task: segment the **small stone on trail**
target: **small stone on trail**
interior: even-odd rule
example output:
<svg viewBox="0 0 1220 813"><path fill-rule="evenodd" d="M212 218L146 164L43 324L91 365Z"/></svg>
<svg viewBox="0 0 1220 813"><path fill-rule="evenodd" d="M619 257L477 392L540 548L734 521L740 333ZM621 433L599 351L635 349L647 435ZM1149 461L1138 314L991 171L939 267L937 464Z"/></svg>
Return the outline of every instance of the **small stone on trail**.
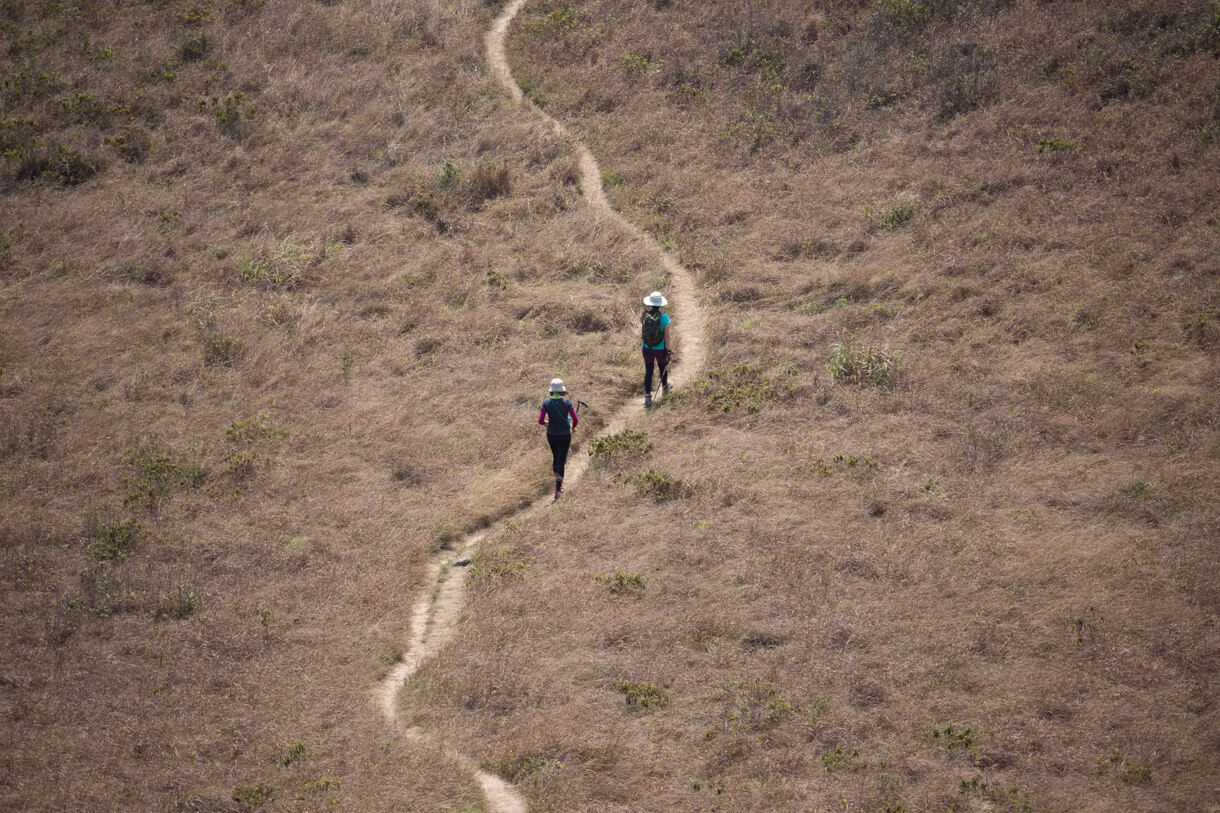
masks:
<svg viewBox="0 0 1220 813"><path fill-rule="evenodd" d="M463 558L465 559L458 560L453 563L454 566L459 567L464 567L469 565L472 559L468 558Z"/></svg>

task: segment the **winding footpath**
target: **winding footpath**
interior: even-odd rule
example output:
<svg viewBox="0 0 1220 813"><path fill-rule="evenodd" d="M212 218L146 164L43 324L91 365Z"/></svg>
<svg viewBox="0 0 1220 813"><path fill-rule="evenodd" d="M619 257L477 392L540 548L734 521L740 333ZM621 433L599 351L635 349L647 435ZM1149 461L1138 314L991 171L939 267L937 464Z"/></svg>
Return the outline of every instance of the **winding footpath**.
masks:
<svg viewBox="0 0 1220 813"><path fill-rule="evenodd" d="M603 219L654 249L668 274L667 294L678 333L679 362L669 374L675 389L687 385L705 365L705 320L697 300L693 276L653 238L612 208L602 189L600 169L590 150L572 136L564 125L528 100L512 77L505 50L505 40L510 23L528 0L511 0L484 38L487 62L495 80L512 99L546 120L575 153L578 162L581 191L594 217ZM435 558L428 567L423 587L413 608L409 638L402 659L377 687L377 702L388 724L399 726L399 696L402 688L423 663L443 649L452 640L465 597L464 571L454 565L472 556L488 530L467 535ZM448 750L445 756L475 777L483 791L490 813L524 813L528 809L522 797L505 779L481 770L472 758ZM615 413L601 435L620 433L631 419L644 411L641 403L635 400ZM551 498L541 498L519 512L500 521L523 521L550 506ZM574 484L588 468L587 455L580 454L568 463L566 480ZM419 728L404 728L405 736L423 743L429 738Z"/></svg>

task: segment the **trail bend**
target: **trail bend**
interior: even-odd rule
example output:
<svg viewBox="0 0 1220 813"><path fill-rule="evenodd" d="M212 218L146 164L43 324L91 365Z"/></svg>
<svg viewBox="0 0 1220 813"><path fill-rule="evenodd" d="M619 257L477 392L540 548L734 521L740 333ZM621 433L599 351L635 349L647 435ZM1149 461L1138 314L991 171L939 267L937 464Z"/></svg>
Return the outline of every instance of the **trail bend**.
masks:
<svg viewBox="0 0 1220 813"><path fill-rule="evenodd" d="M706 364L706 321L697 296L694 276L653 238L612 207L603 190L600 167L588 147L573 136L565 125L526 98L513 78L504 46L510 24L528 0L511 0L496 19L484 38L487 65L496 82L510 97L549 123L559 137L568 143L576 157L582 194L595 217L603 218L633 238L651 244L668 276L666 290L677 331L675 346L677 360L669 377L675 389L689 384ZM465 598L465 580L459 563L473 555L487 531L479 531L466 536L434 558L426 570L424 584L413 607L409 635L401 661L384 677L376 689L376 702L387 723L401 727L397 700L404 685L428 659L434 656L452 640ZM490 813L527 813L524 798L505 779L482 770L470 757L445 749L445 756L470 774L480 784ZM621 432L630 420L643 412L642 402L632 401L616 411L600 434L604 436ZM552 501L542 497L524 509L500 521L523 521L545 509ZM588 468L588 455L578 455L568 463L566 481L576 483ZM430 741L426 733L417 728L403 727L405 736L422 744Z"/></svg>

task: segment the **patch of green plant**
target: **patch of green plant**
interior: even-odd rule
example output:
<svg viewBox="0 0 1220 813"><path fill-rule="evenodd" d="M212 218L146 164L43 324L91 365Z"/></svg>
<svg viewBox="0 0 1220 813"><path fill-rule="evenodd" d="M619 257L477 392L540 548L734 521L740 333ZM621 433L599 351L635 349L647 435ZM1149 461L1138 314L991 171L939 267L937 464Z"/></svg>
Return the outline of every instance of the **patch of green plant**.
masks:
<svg viewBox="0 0 1220 813"><path fill-rule="evenodd" d="M508 281L503 275L496 271L489 269L487 272L484 284L492 288L499 290L507 290L508 286Z"/></svg>
<svg viewBox="0 0 1220 813"><path fill-rule="evenodd" d="M650 469L643 473L627 478L627 482L635 485L641 494L649 494L659 503L681 498L687 495L689 489L682 479L671 476L655 469Z"/></svg>
<svg viewBox="0 0 1220 813"><path fill-rule="evenodd" d="M18 171L18 177L27 180L39 178L47 182L69 187L76 186L94 177L100 170L99 166L90 158L78 150L65 146L59 146L54 152L42 155L27 157L23 168Z"/></svg>
<svg viewBox="0 0 1220 813"><path fill-rule="evenodd" d="M225 433L225 440L234 443L254 444L260 442L278 439L286 435L287 431L276 426L276 415L272 412L260 411L256 415L245 420L234 421Z"/></svg>
<svg viewBox="0 0 1220 813"><path fill-rule="evenodd" d="M1126 757L1121 751L1116 749L1107 754L1099 756L1096 761L1096 771L1098 775L1112 774L1123 783L1128 785L1143 784L1151 781L1151 770L1149 766Z"/></svg>
<svg viewBox="0 0 1220 813"><path fill-rule="evenodd" d="M970 798L980 799L987 803L990 809L1001 811L1020 811L1020 813L1049 813L1048 809L1032 803L1027 792L1014 785L1005 786L995 781L987 780L981 773L960 782L956 794L949 806L948 813L955 813L973 808L970 804Z"/></svg>
<svg viewBox="0 0 1220 813"><path fill-rule="evenodd" d="M315 794L338 790L342 780L333 780L327 777L323 776L305 782L304 787L304 791L298 798L299 802L306 800L307 794Z"/></svg>
<svg viewBox="0 0 1220 813"><path fill-rule="evenodd" d="M595 576L596 580L606 585L610 593L617 594L639 590L643 590L646 586L646 579L642 574L626 571L616 570L610 574L599 574Z"/></svg>
<svg viewBox="0 0 1220 813"><path fill-rule="evenodd" d="M173 619L185 619L192 615L198 605L198 597L192 588L183 584L177 584L170 588L160 597L156 606L151 613L155 620L161 621Z"/></svg>
<svg viewBox="0 0 1220 813"><path fill-rule="evenodd" d="M885 303L875 303L871 309L873 313L882 319L889 319L896 315L902 311L902 307Z"/></svg>
<svg viewBox="0 0 1220 813"><path fill-rule="evenodd" d="M831 772L839 770L856 771L868 768L868 762L860 758L858 748L846 748L840 744L835 747L823 752L821 756L825 770Z"/></svg>
<svg viewBox="0 0 1220 813"><path fill-rule="evenodd" d="M200 112L214 117L220 127L221 131L230 136L236 137L241 135L243 123L258 119L258 109L255 101L240 90L221 97L200 98L197 102L197 107Z"/></svg>
<svg viewBox="0 0 1220 813"><path fill-rule="evenodd" d="M1217 330L1217 305L1208 303L1198 308L1182 321L1181 326L1188 339L1202 343L1208 340L1216 338L1220 330Z"/></svg>
<svg viewBox="0 0 1220 813"><path fill-rule="evenodd" d="M194 4L178 12L176 16L180 22L187 26L198 27L205 25L213 21L212 3L208 0L203 2Z"/></svg>
<svg viewBox="0 0 1220 813"><path fill-rule="evenodd" d="M801 708L783 697L772 683L760 677L745 681L735 681L725 684L720 693L721 698L728 701L720 719L705 731L704 738L711 739L722 732L740 729L747 729L758 732L774 727L792 715L801 713Z"/></svg>
<svg viewBox="0 0 1220 813"><path fill-rule="evenodd" d="M630 681L623 681L618 684L618 691L625 696L626 705L638 705L644 707L656 706L661 707L667 706L670 702L671 698L668 692L663 688L651 683L638 683Z"/></svg>
<svg viewBox="0 0 1220 813"><path fill-rule="evenodd" d="M1070 152L1076 152L1082 147L1078 141L1068 138L1058 136L1040 139L1036 147L1037 153Z"/></svg>
<svg viewBox="0 0 1220 813"><path fill-rule="evenodd" d="M298 760L305 758L307 753L307 749L303 742L298 741L291 744L281 762L282 766L287 766Z"/></svg>
<svg viewBox="0 0 1220 813"><path fill-rule="evenodd" d="M760 411L766 402L790 397L796 390L790 379L795 375L795 370L790 368L776 376L768 376L761 369L740 363L729 370L713 370L708 373L706 380L697 383L693 389L707 398L708 408L728 412L739 406L752 413Z"/></svg>
<svg viewBox="0 0 1220 813"><path fill-rule="evenodd" d="M119 134L103 137L103 143L116 152L123 161L130 163L137 163L143 160L153 149L152 139L147 130L137 125L128 123Z"/></svg>
<svg viewBox="0 0 1220 813"><path fill-rule="evenodd" d="M952 723L942 728L934 728L931 735L933 743L949 750L960 749L972 755L975 751L976 732L969 726L956 728Z"/></svg>
<svg viewBox="0 0 1220 813"><path fill-rule="evenodd" d="M181 61L185 63L195 62L204 58L207 54L211 47L211 42L206 33L200 32L181 44L178 49L178 56Z"/></svg>
<svg viewBox="0 0 1220 813"><path fill-rule="evenodd" d="M205 470L198 464L187 461L178 453L172 450L142 446L134 449L120 459L134 471L121 478L130 490L123 500L124 507L137 506L152 510L175 488L198 488L206 478Z"/></svg>
<svg viewBox="0 0 1220 813"><path fill-rule="evenodd" d="M252 786L236 786L232 794L232 800L237 803L251 807L261 807L274 800L275 796L274 788L263 783L259 783Z"/></svg>
<svg viewBox="0 0 1220 813"><path fill-rule="evenodd" d="M1091 605L1083 615L1074 618L1071 622L1071 642L1073 646L1080 647L1090 644L1096 643L1100 635L1099 626L1104 620L1104 616L1100 615ZM1137 486L1137 492L1141 489Z"/></svg>
<svg viewBox="0 0 1220 813"><path fill-rule="evenodd" d="M629 53L621 56L620 64L625 74L630 77L645 77L650 73L657 71L664 65L664 60L654 60L650 57Z"/></svg>
<svg viewBox="0 0 1220 813"><path fill-rule="evenodd" d="M142 604L140 594L125 581L86 569L79 572L79 577L82 594L68 602L68 606L73 609L82 610L100 618L137 611Z"/></svg>
<svg viewBox="0 0 1220 813"><path fill-rule="evenodd" d="M702 81L697 78L680 81L664 94L664 98L668 101L683 105L700 103L707 98L708 93Z"/></svg>
<svg viewBox="0 0 1220 813"><path fill-rule="evenodd" d="M877 0L874 6L875 13L879 19L895 30L902 32L910 32L920 27L930 19L932 10L929 3L918 0Z"/></svg>
<svg viewBox="0 0 1220 813"><path fill-rule="evenodd" d="M615 434L595 438L589 442L588 451L592 465L596 467L605 463L609 460L644 454L652 449L652 443L648 440L647 433L627 429Z"/></svg>
<svg viewBox="0 0 1220 813"><path fill-rule="evenodd" d="M89 533L92 538L86 548L87 555L98 563L126 559L135 546L136 541L141 531L141 525L133 518L121 522L107 523L94 518L89 525Z"/></svg>
<svg viewBox="0 0 1220 813"><path fill-rule="evenodd" d="M900 359L899 355L886 349L860 341L855 335L843 337L839 342L830 344L831 354L828 367L832 377L859 385L871 385L891 389L897 382L900 369Z"/></svg>
<svg viewBox="0 0 1220 813"><path fill-rule="evenodd" d="M244 352L244 341L239 337L216 334L209 334L203 338L203 363L215 366L230 367L241 358Z"/></svg>
<svg viewBox="0 0 1220 813"><path fill-rule="evenodd" d="M517 557L514 550L507 546L498 546L488 550L481 550L473 555L467 573L468 582L488 582L521 578L532 564L534 560Z"/></svg>
<svg viewBox="0 0 1220 813"><path fill-rule="evenodd" d="M540 19L525 21L520 28L520 35L523 40L527 40L545 35L551 37L558 36L578 30L581 26L580 16L576 9L569 6L550 11Z"/></svg>
<svg viewBox="0 0 1220 813"><path fill-rule="evenodd" d="M518 784L532 785L536 787L543 785L558 775L564 767L564 763L558 760L545 760L531 765L522 773L518 774L520 778L516 780Z"/></svg>
<svg viewBox="0 0 1220 813"><path fill-rule="evenodd" d="M865 469L876 469L880 466L876 460L866 455L846 455L842 453L835 453L829 463L822 456L818 456L812 465L814 471L824 476L832 476L835 472L858 468Z"/></svg>
<svg viewBox="0 0 1220 813"><path fill-rule="evenodd" d="M266 462L267 457L248 450L226 450L220 453L220 460L226 464L220 475L232 481L240 482L252 478L258 464Z"/></svg>
<svg viewBox="0 0 1220 813"><path fill-rule="evenodd" d="M27 587L35 583L39 578L42 572L42 561L39 554L35 551L28 551L21 545L14 548L8 548L0 550L0 568L8 580L18 589Z"/></svg>

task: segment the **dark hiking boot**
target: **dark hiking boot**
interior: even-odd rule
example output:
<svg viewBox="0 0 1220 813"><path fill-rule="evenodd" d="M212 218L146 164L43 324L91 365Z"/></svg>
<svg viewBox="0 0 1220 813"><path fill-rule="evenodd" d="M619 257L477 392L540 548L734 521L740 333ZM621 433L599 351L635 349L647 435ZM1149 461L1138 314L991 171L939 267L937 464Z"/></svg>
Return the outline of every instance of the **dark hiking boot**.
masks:
<svg viewBox="0 0 1220 813"><path fill-rule="evenodd" d="M646 393L644 397L644 408L650 408L653 402L651 393Z"/></svg>
<svg viewBox="0 0 1220 813"><path fill-rule="evenodd" d="M670 385L667 383L663 383L662 388L662 396L667 397L670 395L671 389Z"/></svg>

